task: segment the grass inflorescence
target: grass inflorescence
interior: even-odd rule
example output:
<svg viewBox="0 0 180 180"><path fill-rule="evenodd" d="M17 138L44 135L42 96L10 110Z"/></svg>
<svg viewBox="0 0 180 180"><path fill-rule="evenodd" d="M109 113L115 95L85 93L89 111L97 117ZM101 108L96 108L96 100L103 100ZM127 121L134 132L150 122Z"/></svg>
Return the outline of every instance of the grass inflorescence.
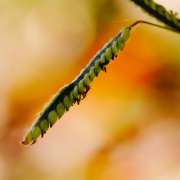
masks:
<svg viewBox="0 0 180 180"><path fill-rule="evenodd" d="M132 1L136 4L142 8L148 13L156 18L167 25L173 28L177 31L180 32L180 20L177 16L177 13L174 13L172 10L168 10L163 6L157 3L152 0L130 0Z"/></svg>
<svg viewBox="0 0 180 180"><path fill-rule="evenodd" d="M60 89L57 93L50 101L42 111L37 118L35 122L25 136L22 142L24 144L34 144L39 136L43 137L47 130L55 124L57 120L61 118L65 112L69 110L69 108L75 104L79 104L81 100L85 98L90 88L91 82L98 76L101 71L106 71L106 67L116 56L117 58L118 53L124 49L125 44L129 38L131 30L134 27L138 24L142 23L174 31L173 29L148 22L140 20L124 28L112 39L101 48L95 55L90 62L71 83Z"/></svg>
<svg viewBox="0 0 180 180"><path fill-rule="evenodd" d="M69 110L70 107L76 103L79 104L81 100L85 98L88 91L89 91L91 82L95 79L94 78L98 76L101 71L106 71L106 67L110 62L112 60L115 58L120 50L123 50L125 43L128 39L131 28L132 27L126 27L111 40L100 50L97 53L92 59L88 65L84 68L76 79L61 89L59 91L50 101L47 105L42 111L37 118L35 123L32 127L28 132L22 142L24 144L31 144L35 143L37 139L41 134L42 138L43 136L46 132L48 128L53 126L57 120L57 119L61 118L64 113Z"/></svg>

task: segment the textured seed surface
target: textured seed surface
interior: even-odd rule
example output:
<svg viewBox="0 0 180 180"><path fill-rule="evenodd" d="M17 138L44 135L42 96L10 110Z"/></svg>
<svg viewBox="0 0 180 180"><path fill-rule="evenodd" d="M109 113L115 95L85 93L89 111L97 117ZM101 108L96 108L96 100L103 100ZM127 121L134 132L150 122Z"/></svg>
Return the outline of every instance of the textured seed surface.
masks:
<svg viewBox="0 0 180 180"><path fill-rule="evenodd" d="M66 110L70 110L69 109L71 105L71 102L69 97L67 96L66 95L63 102L66 109Z"/></svg>
<svg viewBox="0 0 180 180"><path fill-rule="evenodd" d="M93 66L90 70L89 75L90 80L92 81L95 77L94 67Z"/></svg>
<svg viewBox="0 0 180 180"><path fill-rule="evenodd" d="M73 103L74 101L73 91L72 91L69 96L71 102Z"/></svg>
<svg viewBox="0 0 180 180"><path fill-rule="evenodd" d="M129 28L125 28L122 30L121 37L120 38L123 43L126 42L129 37L130 33L130 29Z"/></svg>
<svg viewBox="0 0 180 180"><path fill-rule="evenodd" d="M105 56L108 61L110 61L112 58L112 53L111 48L107 48L105 52Z"/></svg>
<svg viewBox="0 0 180 180"><path fill-rule="evenodd" d="M39 126L34 126L32 129L32 140L35 141L36 141L36 140L41 134L41 128L40 130Z"/></svg>
<svg viewBox="0 0 180 180"><path fill-rule="evenodd" d="M64 114L65 110L65 108L63 104L64 103L59 103L56 108L56 110L58 114L59 118L60 117Z"/></svg>
<svg viewBox="0 0 180 180"><path fill-rule="evenodd" d="M118 46L119 50L123 51L121 50L123 50L125 45L121 38L119 36L117 43L118 41Z"/></svg>
<svg viewBox="0 0 180 180"><path fill-rule="evenodd" d="M31 143L32 141L32 131L29 131L26 136L24 141L21 142L25 145L26 145Z"/></svg>
<svg viewBox="0 0 180 180"><path fill-rule="evenodd" d="M90 80L88 74L86 74L84 78L84 84L87 86L89 86L91 81Z"/></svg>
<svg viewBox="0 0 180 180"><path fill-rule="evenodd" d="M59 118L65 113L65 111L69 110L70 106L71 106L76 103L79 104L81 100L85 98L87 93L88 92L90 88L90 84L93 80L100 72L101 70L106 71L106 66L114 56L119 52L117 51L123 47L128 37L127 34L128 34L126 29L126 32L124 29L124 32L118 33L118 35L108 43L100 50L97 53L92 59L92 60L83 70L77 78L68 85L67 85L58 91L58 92L47 105L40 114L36 122L32 127L32 128L27 134L24 141L21 143L26 144L28 144L35 143L37 139L41 134L42 138L44 134L45 134L49 127L53 127L52 126L57 120Z"/></svg>
<svg viewBox="0 0 180 180"><path fill-rule="evenodd" d="M47 120L45 119L40 122L40 127L44 134L48 129L49 127L49 124Z"/></svg>
<svg viewBox="0 0 180 180"><path fill-rule="evenodd" d="M78 89L80 93L82 93L86 91L86 87L85 89L83 81L82 79L79 83L78 88L80 89Z"/></svg>
<svg viewBox="0 0 180 180"><path fill-rule="evenodd" d="M117 41L114 41L112 47L112 51L114 55L117 55L118 52Z"/></svg>
<svg viewBox="0 0 180 180"><path fill-rule="evenodd" d="M56 111L51 111L48 116L48 120L50 124L50 126L54 125L54 124L57 120L58 119L58 115L57 115Z"/></svg>
<svg viewBox="0 0 180 180"><path fill-rule="evenodd" d="M106 59L105 54L102 54L100 58L100 62L104 64L106 61Z"/></svg>
<svg viewBox="0 0 180 180"><path fill-rule="evenodd" d="M73 91L73 95L75 99L78 98L78 86L75 86L74 90Z"/></svg>

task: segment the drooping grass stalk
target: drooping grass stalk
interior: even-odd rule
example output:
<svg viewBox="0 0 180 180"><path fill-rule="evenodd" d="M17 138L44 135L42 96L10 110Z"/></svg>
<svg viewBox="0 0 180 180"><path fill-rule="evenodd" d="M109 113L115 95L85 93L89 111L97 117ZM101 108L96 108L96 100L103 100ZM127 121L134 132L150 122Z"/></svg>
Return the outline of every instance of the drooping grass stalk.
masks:
<svg viewBox="0 0 180 180"><path fill-rule="evenodd" d="M89 91L91 82L98 76L101 71L106 71L106 67L118 54L118 52L123 50L126 42L130 35L131 29L138 24L142 23L170 30L175 30L168 27L164 27L159 25L144 21L136 21L136 22L127 27L123 28L116 36L102 47L95 55L91 60L89 64L82 70L75 80L58 91L56 95L52 98L45 108L42 111L37 118L35 122L25 136L24 140L21 142L24 144L31 144L35 143L37 139L41 134L42 138L50 126L51 128L57 120L61 118L66 111L68 111L71 106L76 103L79 104L81 100L85 98L88 91Z"/></svg>
<svg viewBox="0 0 180 180"><path fill-rule="evenodd" d="M180 32L180 20L177 16L177 14L170 10L169 12L164 6L163 6L153 1L155 0L130 0L132 1L143 9L152 16L153 16L165 24L175 29L176 29L176 31Z"/></svg>

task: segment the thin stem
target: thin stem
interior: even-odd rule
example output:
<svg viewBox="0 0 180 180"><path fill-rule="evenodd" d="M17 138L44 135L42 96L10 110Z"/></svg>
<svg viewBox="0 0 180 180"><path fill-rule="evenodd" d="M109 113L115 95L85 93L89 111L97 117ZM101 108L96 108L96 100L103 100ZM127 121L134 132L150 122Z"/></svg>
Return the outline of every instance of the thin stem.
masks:
<svg viewBox="0 0 180 180"><path fill-rule="evenodd" d="M144 24L153 26L159 28L171 31L178 33L180 33L180 32L173 28L166 26L164 26L157 24L142 20L139 20L135 22L129 26L129 28L133 28L135 26L139 24Z"/></svg>

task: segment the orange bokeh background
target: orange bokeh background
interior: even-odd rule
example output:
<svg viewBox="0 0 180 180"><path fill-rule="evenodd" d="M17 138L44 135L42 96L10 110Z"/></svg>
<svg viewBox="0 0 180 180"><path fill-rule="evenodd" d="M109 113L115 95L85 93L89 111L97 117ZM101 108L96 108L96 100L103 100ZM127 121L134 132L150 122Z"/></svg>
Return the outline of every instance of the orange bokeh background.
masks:
<svg viewBox="0 0 180 180"><path fill-rule="evenodd" d="M38 139L37 143L32 146L23 146L20 142L27 129L33 122L37 114L45 104L58 89L73 80L96 52L100 48L123 27L139 19L149 20L153 22L157 20L150 17L129 1L117 0L58 1L54 0L36 1L30 0L26 1L18 0L12 0L8 1L0 0L0 91L0 128L0 179L20 180L29 179L42 179L47 180L51 179L74 180L145 180L173 180L180 179L180 126L179 122L180 116L179 110L180 104L180 53L180 35L150 26L141 25L134 29L125 48L113 62L108 65L106 73L102 72L98 78L93 82L87 96L80 104L73 107L47 133L43 139ZM180 12L180 4L178 0L171 1L165 0L158 1L163 4L169 9Z"/></svg>

